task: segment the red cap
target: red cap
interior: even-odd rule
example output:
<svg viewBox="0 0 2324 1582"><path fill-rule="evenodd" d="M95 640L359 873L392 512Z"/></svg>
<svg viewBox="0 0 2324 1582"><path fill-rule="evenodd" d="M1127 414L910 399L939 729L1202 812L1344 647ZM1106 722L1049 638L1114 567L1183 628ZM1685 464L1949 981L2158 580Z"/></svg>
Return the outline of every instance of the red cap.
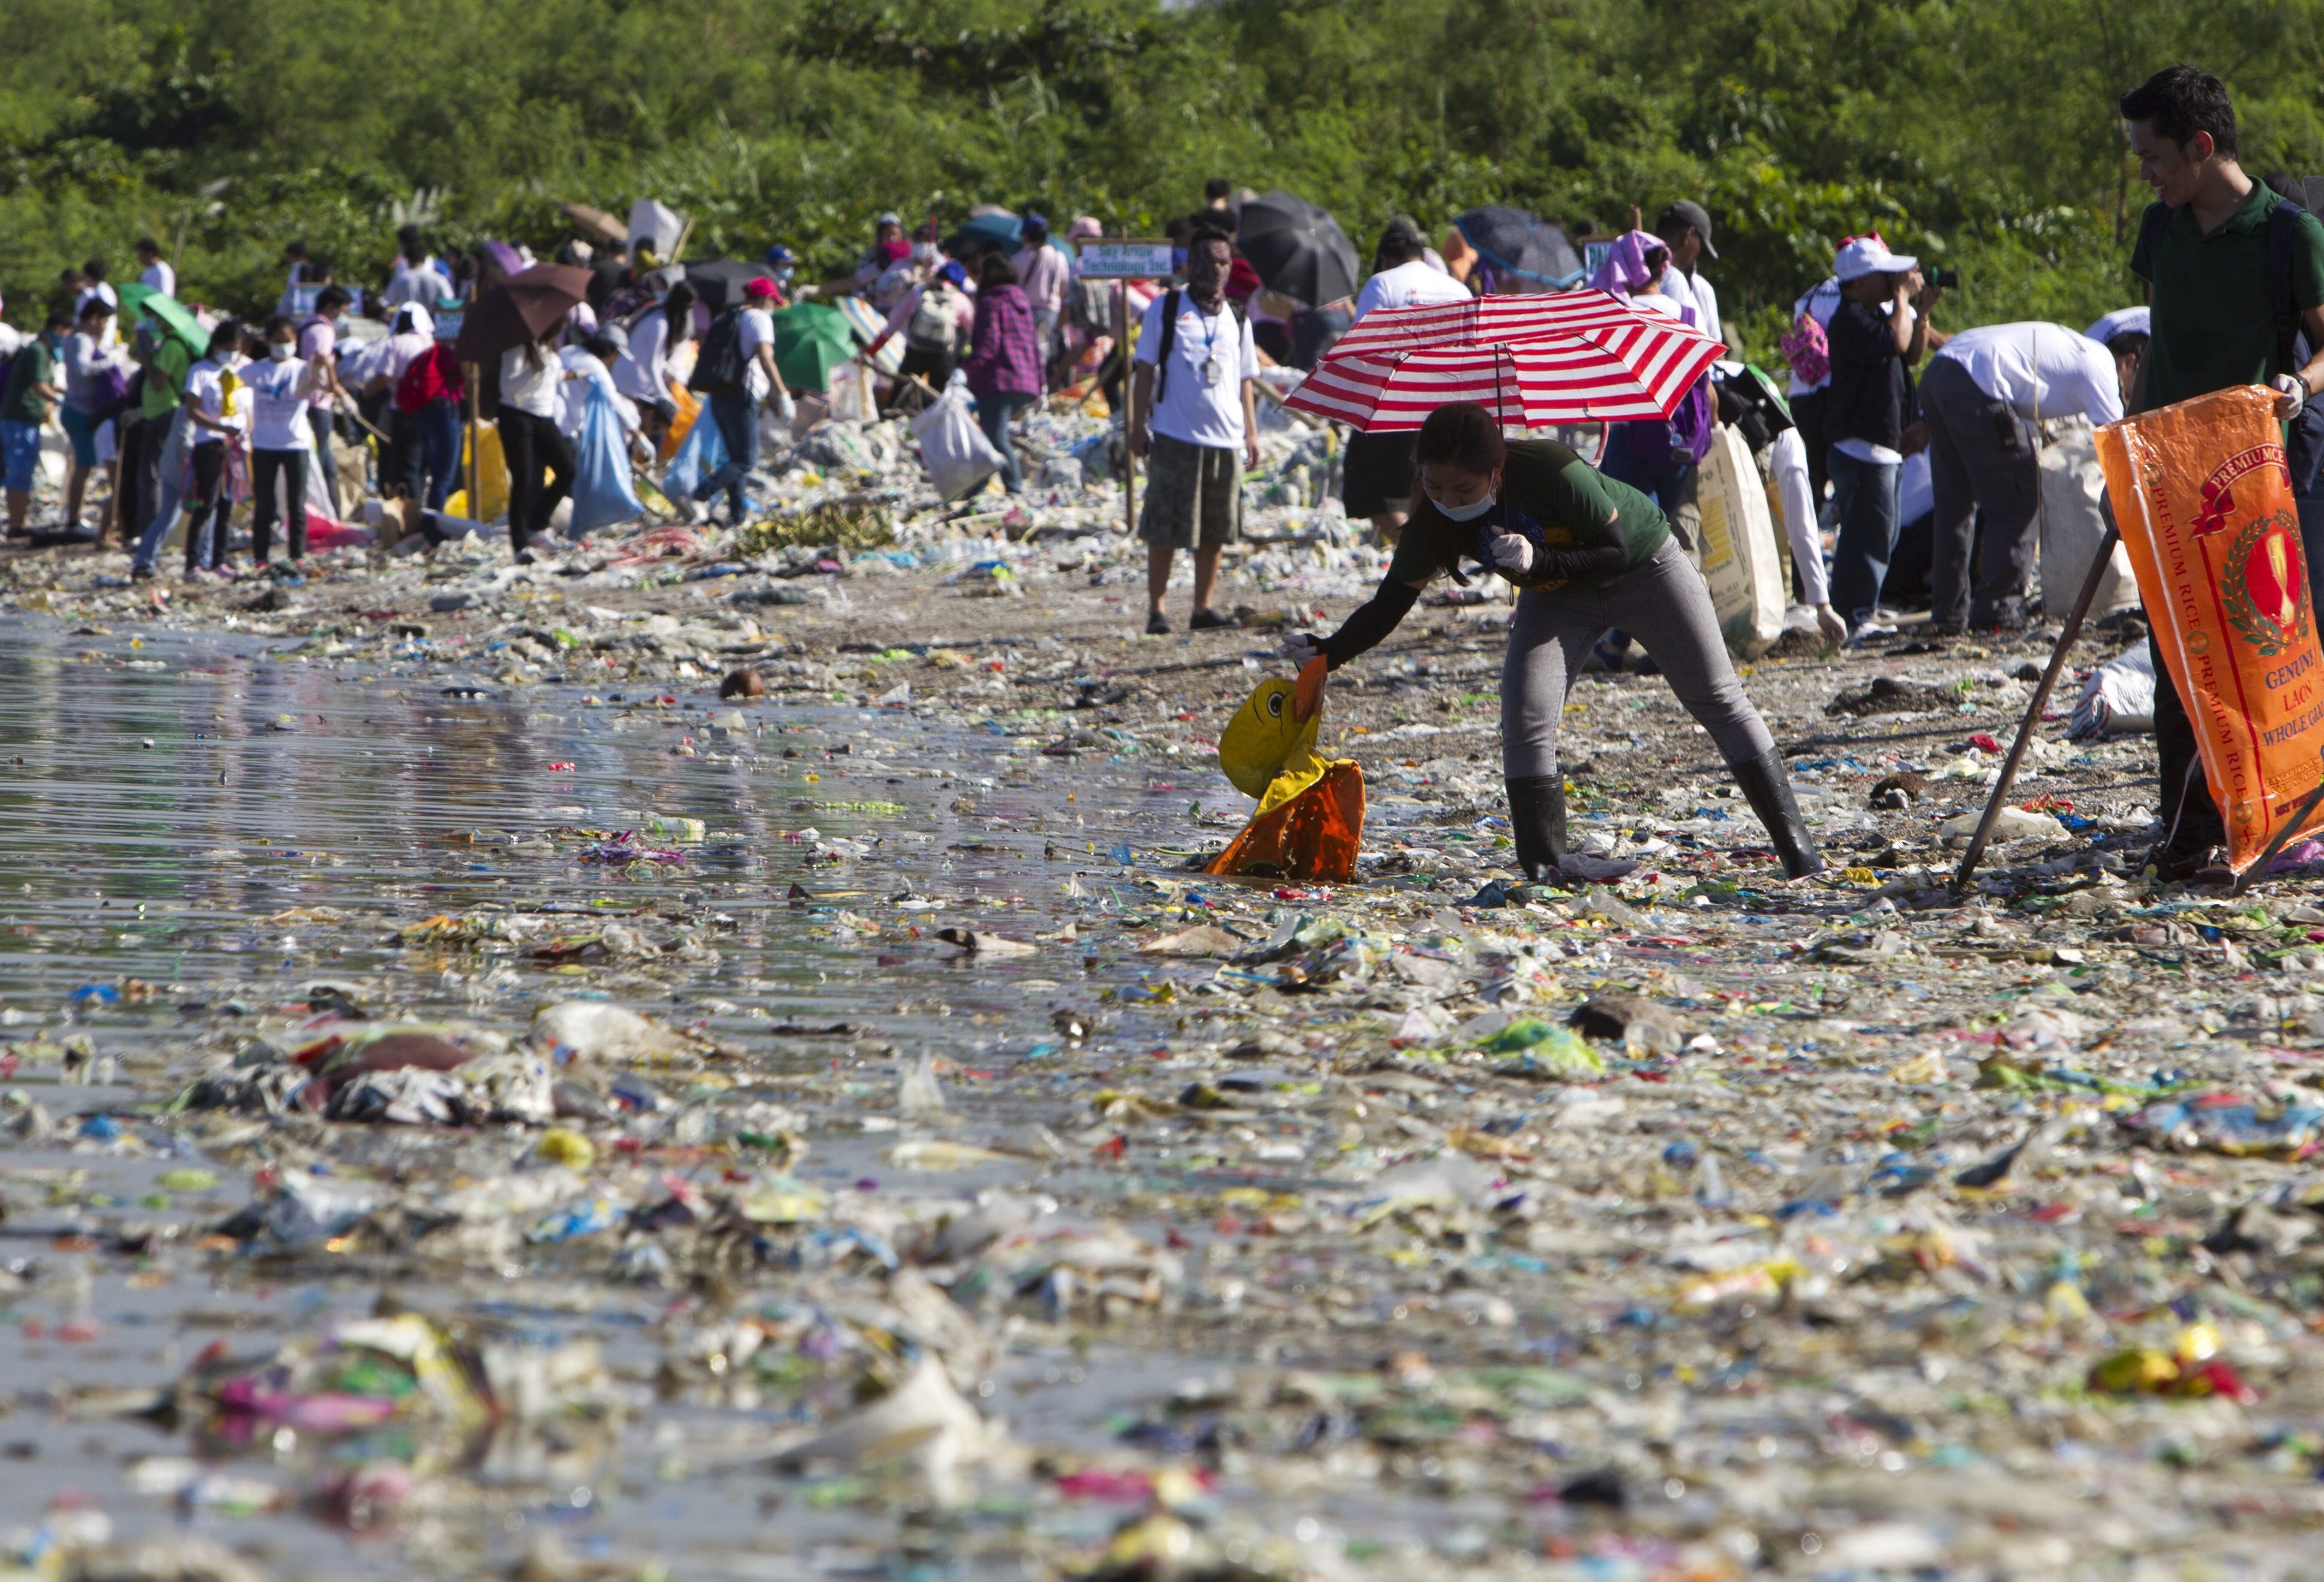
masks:
<svg viewBox="0 0 2324 1582"><path fill-rule="evenodd" d="M761 276L751 278L743 285L743 295L753 299L772 298L779 294L779 288L776 282L770 278Z"/></svg>

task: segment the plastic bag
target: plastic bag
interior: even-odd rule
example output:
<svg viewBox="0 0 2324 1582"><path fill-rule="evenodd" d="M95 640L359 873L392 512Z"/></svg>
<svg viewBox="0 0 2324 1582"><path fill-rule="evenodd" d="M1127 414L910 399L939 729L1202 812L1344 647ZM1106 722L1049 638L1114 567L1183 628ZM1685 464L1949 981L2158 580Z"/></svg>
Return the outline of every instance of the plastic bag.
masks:
<svg viewBox="0 0 2324 1582"><path fill-rule="evenodd" d="M1789 586L1778 552L1766 489L1745 439L1734 426L1720 426L1698 476L1698 502L1701 513L1701 568L1727 646L1740 658L1757 659L1781 636Z"/></svg>
<svg viewBox="0 0 2324 1582"><path fill-rule="evenodd" d="M2098 449L2116 516L2153 626L2154 652L2187 700L2209 785L2226 825L2231 869L2245 871L2324 774L2324 650L2319 650L2294 498L2272 391L2241 385L2107 425L2098 432Z"/></svg>
<svg viewBox="0 0 2324 1582"><path fill-rule="evenodd" d="M912 430L919 444L924 463L941 499L950 502L965 496L1002 467L1001 458L978 426L964 390L953 386L913 421Z"/></svg>
<svg viewBox="0 0 2324 1582"><path fill-rule="evenodd" d="M576 538L597 528L635 519L644 513L633 489L627 446L620 420L605 390L593 382L577 444L575 476L571 491L572 514L565 531L567 537Z"/></svg>
<svg viewBox="0 0 2324 1582"><path fill-rule="evenodd" d="M701 421L695 421L664 472L660 486L665 495L673 500L690 498L703 480L726 463L727 452L716 423L708 420L706 404Z"/></svg>
<svg viewBox="0 0 2324 1582"><path fill-rule="evenodd" d="M2095 436L2086 419L2074 418L2050 426L2051 439L2039 451L2040 522L2039 567L2043 610L2051 616L2062 617L2079 596L2091 560L2107 530L2101 509L2105 480L2097 458ZM2138 594L2127 552L2117 543L2087 615L2095 621L2137 605Z"/></svg>
<svg viewBox="0 0 2324 1582"><path fill-rule="evenodd" d="M2085 683L2073 710L2069 733L2070 739L2087 740L2123 735L2150 734L2154 730L2155 683L2151 645L2143 641L2098 667Z"/></svg>
<svg viewBox="0 0 2324 1582"><path fill-rule="evenodd" d="M658 459L666 464L673 458L705 409L703 399L684 386L682 382L673 381L669 386L676 409L676 415L659 442L657 453Z"/></svg>

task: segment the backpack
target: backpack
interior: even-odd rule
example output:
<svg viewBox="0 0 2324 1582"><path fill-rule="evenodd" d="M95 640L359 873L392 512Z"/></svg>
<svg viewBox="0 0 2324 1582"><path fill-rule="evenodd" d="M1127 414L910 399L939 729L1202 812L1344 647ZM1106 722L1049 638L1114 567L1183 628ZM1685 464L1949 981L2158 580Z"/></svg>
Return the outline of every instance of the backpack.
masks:
<svg viewBox="0 0 2324 1582"><path fill-rule="evenodd" d="M1747 363L1736 375L1721 378L1714 375L1714 391L1719 421L1737 428L1755 454L1765 449L1775 437L1794 426L1786 402L1770 377L1763 371Z"/></svg>
<svg viewBox="0 0 2324 1582"><path fill-rule="evenodd" d="M1817 385L1829 377L1831 370L1829 343L1826 328L1810 311L1800 312L1791 331L1779 338L1779 349L1794 375L1806 385Z"/></svg>
<svg viewBox="0 0 2324 1582"><path fill-rule="evenodd" d="M412 360L397 382L393 393L396 410L407 415L417 414L435 401L457 397L461 389L459 371L448 343L437 342L425 353Z"/></svg>
<svg viewBox="0 0 2324 1582"><path fill-rule="evenodd" d="M906 343L913 348L930 352L951 352L954 347L957 322L949 285L936 281L924 289L905 329Z"/></svg>
<svg viewBox="0 0 2324 1582"><path fill-rule="evenodd" d="M1173 287L1166 293L1163 309L1162 338L1156 361L1157 373L1154 392L1154 405L1157 410L1165 399L1171 356L1176 339L1176 327L1184 295L1182 288ZM1241 332L1248 323L1244 303L1230 298L1227 301L1237 325L1235 352L1240 353Z"/></svg>
<svg viewBox="0 0 2324 1582"><path fill-rule="evenodd" d="M687 381L687 389L699 395L728 395L744 388L748 367L741 347L742 308L729 308L718 315L704 336L694 369Z"/></svg>

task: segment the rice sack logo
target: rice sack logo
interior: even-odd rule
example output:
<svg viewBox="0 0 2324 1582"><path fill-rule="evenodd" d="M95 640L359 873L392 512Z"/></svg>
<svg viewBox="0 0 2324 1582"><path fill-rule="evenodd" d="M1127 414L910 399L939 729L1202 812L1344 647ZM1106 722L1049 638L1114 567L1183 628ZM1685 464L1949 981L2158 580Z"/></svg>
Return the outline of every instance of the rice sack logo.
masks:
<svg viewBox="0 0 2324 1582"><path fill-rule="evenodd" d="M2232 530L2234 535L2220 563L2219 596L2227 622L2241 641L2251 644L2261 657L2273 659L2308 637L2310 626L2308 581L2296 515L2286 509L2237 523L2236 482L2263 468L2273 468L2288 486L2289 476L2284 453L2280 445L2264 445L2242 451L2226 460L2203 484L2193 532L2199 538Z"/></svg>

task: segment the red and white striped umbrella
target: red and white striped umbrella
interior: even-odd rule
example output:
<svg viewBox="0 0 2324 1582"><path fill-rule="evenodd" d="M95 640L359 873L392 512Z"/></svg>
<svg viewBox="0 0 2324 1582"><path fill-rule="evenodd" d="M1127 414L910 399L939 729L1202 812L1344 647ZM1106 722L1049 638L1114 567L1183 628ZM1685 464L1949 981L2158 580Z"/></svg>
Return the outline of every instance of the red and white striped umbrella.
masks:
<svg viewBox="0 0 2324 1582"><path fill-rule="evenodd" d="M1434 408L1454 402L1475 402L1499 412L1506 429L1560 422L1624 421L1667 417L1726 347L1678 320L1640 310L1600 291L1582 290L1562 293L1482 297L1464 302L1373 310L1345 334L1285 404L1367 432L1416 430Z"/></svg>

